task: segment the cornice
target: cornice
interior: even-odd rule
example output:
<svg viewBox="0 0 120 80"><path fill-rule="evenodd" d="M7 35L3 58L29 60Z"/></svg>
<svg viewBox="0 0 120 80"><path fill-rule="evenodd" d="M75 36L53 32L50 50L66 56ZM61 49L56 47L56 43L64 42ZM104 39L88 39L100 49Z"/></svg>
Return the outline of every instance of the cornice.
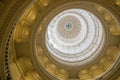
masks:
<svg viewBox="0 0 120 80"><path fill-rule="evenodd" d="M10 38L12 33L12 31L14 28L14 27L18 21L20 17L24 12L27 7L32 3L34 3L32 2L36 0L10 0L6 2L5 1L4 7L0 10L4 10L2 11L4 12L0 13L2 16L2 18L0 18L0 49L1 53L0 58L0 69L1 73L0 71L1 76L5 76L1 78L3 79L2 80L10 79L10 76L8 68L8 63L4 61L7 61L8 61L7 59L5 60L5 57L3 57L7 54L4 54L6 44L9 45L9 44L5 42L10 39L7 38ZM6 0L2 0L4 1Z"/></svg>
<svg viewBox="0 0 120 80"><path fill-rule="evenodd" d="M0 0L3 2L0 2L0 4L3 4L0 7L1 7L0 10L1 10L0 14L2 17L0 19L0 53L1 51L0 55L1 53L0 58L0 72L1 70L0 75L1 73L0 77L1 76L6 76L1 79L3 80L10 79L10 76L8 68L9 68L8 65L8 63L7 62L5 63L5 59L4 59L5 57L3 56L7 56L7 54L8 53L4 51L8 48L5 46L10 44L5 42L7 42L7 39L8 41L11 37L11 35L13 31L15 26L18 22L21 16L29 5L33 3L33 1L36 1L34 0ZM98 0L98 2L95 0L90 0L92 1L96 1L98 4L100 1L101 6L103 4L105 5L106 4L110 11L116 16L119 21L120 17L120 5L118 5L114 2L116 1L110 0ZM8 61L8 59L6 59L6 61ZM118 70L120 69L118 68L117 68ZM5 71L6 68L6 73ZM3 53L7 53L5 54ZM8 77L6 78L4 78L6 77Z"/></svg>

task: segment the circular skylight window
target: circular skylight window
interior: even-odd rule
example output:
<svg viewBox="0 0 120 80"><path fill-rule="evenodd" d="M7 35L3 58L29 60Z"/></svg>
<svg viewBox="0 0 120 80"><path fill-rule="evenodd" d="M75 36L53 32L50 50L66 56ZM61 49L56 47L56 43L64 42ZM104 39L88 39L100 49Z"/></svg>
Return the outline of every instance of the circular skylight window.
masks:
<svg viewBox="0 0 120 80"><path fill-rule="evenodd" d="M46 45L51 56L56 60L63 63L66 62L72 64L76 62L79 62L87 60L89 61L97 56L100 52L102 48L105 36L104 30L102 25L99 19L94 15L90 12L82 9L70 9L63 11L58 14L52 19L48 25L48 27L46 33Z"/></svg>

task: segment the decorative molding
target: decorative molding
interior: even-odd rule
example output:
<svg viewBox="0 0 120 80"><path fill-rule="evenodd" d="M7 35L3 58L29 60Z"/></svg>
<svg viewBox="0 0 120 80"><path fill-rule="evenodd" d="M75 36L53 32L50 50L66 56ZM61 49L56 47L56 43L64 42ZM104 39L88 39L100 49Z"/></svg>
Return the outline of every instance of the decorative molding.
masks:
<svg viewBox="0 0 120 80"><path fill-rule="evenodd" d="M18 21L20 17L28 6L34 1L32 0L13 0L15 1L11 1L8 5L7 3L5 9L7 8L7 11L3 12L2 18L4 16L6 17L1 21L0 28L0 48L1 52L0 61L1 62L0 67L1 71L0 69L1 72L2 80L6 80L10 79L9 80L11 79L10 74L9 68L8 63L9 65L8 60L8 54L7 50L8 50L9 43L12 33L14 29L14 27ZM12 5L9 5L10 4Z"/></svg>
<svg viewBox="0 0 120 80"><path fill-rule="evenodd" d="M21 16L28 6L34 1L36 0L11 0L7 6L7 4L5 4L5 7L2 7L6 9L7 8L9 9L5 10L7 12L4 12L4 10L2 15L4 16L3 20L1 18L2 21L0 21L0 52L1 50L0 55L1 53L0 58L0 72L1 70L0 78L2 75L2 80L9 80L11 79L8 63L9 65L8 60L8 50L9 42L11 38L11 36L15 27L15 26L18 22ZM97 2L96 0L92 0L90 1L99 3L100 1L101 6L104 2L104 5L107 4L106 6L109 8L112 8L112 10L108 9L113 13L114 13L116 17L119 16L120 16L119 10L120 10L119 6L116 6L115 3L114 4L112 0L107 3L107 1L102 0L101 2L100 0ZM117 62L116 61L117 66L118 64L117 69L119 69L118 66L120 66L120 64L119 64L120 62ZM5 3L6 3L5 1L7 0L0 0L0 2ZM116 66L114 67L113 67L112 71L115 70L116 70ZM120 18L120 17L118 17L118 21ZM11 5L8 5L10 4L11 2ZM102 79L104 79L103 77Z"/></svg>

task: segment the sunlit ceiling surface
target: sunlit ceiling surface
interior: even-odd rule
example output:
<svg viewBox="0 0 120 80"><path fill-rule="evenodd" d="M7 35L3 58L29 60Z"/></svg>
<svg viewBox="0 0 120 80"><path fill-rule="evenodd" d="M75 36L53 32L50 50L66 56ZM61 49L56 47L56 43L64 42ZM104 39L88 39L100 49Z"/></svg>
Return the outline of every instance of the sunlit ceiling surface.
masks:
<svg viewBox="0 0 120 80"><path fill-rule="evenodd" d="M0 40L3 41L2 45L0 49L1 56L0 57L0 68L2 80L60 80L113 80L117 79L113 76L117 75L116 72L119 71L120 61L120 32L119 15L117 15L119 8L114 8L115 6L114 1L94 0L88 1L90 0L33 0L36 2L26 5L26 9L24 6L24 0L14 0L17 5L7 4L9 5L6 12L8 11L10 15L4 14L7 17L2 19L6 21L4 21L4 25L2 25L0 20L0 31L6 30L4 32L0 32L0 36L4 34L4 38ZM117 1L116 6L120 4ZM29 3L29 0L27 0L26 4L27 3ZM113 5L108 3L113 3ZM8 8L11 6L11 9Z"/></svg>
<svg viewBox="0 0 120 80"><path fill-rule="evenodd" d="M91 56L95 56L91 58L93 58L97 56L100 52L101 48L102 47L105 40L105 35L104 31L103 26L98 18L90 12L86 10L80 9L70 9L63 11L58 14L52 19L48 25L48 28L46 34L46 44L49 51L52 56L58 58L55 60L59 59L63 61L72 62L77 61L81 61L86 59L90 57Z"/></svg>

